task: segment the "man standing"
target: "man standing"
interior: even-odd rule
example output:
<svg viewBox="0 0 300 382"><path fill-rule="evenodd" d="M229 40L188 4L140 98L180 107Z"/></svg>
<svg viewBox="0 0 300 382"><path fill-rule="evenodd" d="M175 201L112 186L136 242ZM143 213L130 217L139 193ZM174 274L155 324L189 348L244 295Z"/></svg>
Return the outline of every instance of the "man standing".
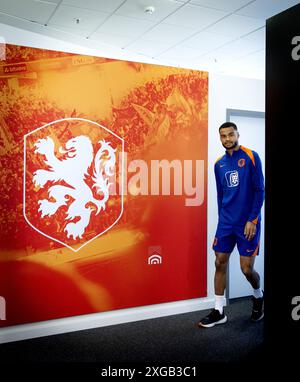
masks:
<svg viewBox="0 0 300 382"><path fill-rule="evenodd" d="M226 273L230 255L236 244L240 255L240 264L243 273L253 288L253 304L251 320L258 321L263 318L263 293L260 287L260 276L254 269L255 258L259 253L260 227L260 213L264 198L264 181L262 170L261 160L256 152L242 146L238 144L239 133L235 124L231 122L225 122L219 127L220 140L227 153L216 161L214 170L216 179L219 222L213 245L215 253L215 275L214 279L215 295L215 308L205 317L200 321L198 325L206 328L225 323L227 319L224 310L225 301Z"/></svg>

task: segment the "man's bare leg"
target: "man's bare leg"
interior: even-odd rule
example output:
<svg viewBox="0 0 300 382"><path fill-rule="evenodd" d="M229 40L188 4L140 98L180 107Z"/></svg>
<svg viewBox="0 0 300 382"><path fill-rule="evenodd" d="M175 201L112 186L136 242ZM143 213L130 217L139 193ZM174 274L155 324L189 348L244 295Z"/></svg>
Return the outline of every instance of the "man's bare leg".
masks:
<svg viewBox="0 0 300 382"><path fill-rule="evenodd" d="M254 270L254 266L255 258L254 256L245 257L247 256L240 256L240 263L241 269L246 278L253 288L253 289L257 289L260 288L260 277L258 273Z"/></svg>
<svg viewBox="0 0 300 382"><path fill-rule="evenodd" d="M227 317L223 311L223 307L226 301L224 295L225 290L226 286L226 276L228 263L230 255L229 253L225 253L215 252L215 275L214 279L215 295L215 308L205 317L198 323L198 326L208 328L215 326L217 324L222 324L227 321Z"/></svg>
<svg viewBox="0 0 300 382"><path fill-rule="evenodd" d="M215 252L215 273L214 282L215 294L218 295L224 295L225 290L226 286L226 276L227 270L230 254L228 253Z"/></svg>

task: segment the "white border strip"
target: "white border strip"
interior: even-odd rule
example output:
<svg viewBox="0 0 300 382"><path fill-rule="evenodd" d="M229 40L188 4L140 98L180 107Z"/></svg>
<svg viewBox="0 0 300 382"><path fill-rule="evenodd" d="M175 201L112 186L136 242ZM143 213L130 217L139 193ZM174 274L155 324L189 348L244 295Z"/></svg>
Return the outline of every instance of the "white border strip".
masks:
<svg viewBox="0 0 300 382"><path fill-rule="evenodd" d="M58 319L29 324L19 325L0 329L0 343L5 343L53 335L89 329L121 324L155 318L209 309L214 306L214 298L204 298L202 299L194 299L168 303L152 305L139 308L134 308L111 311L111 312L98 313L67 318Z"/></svg>

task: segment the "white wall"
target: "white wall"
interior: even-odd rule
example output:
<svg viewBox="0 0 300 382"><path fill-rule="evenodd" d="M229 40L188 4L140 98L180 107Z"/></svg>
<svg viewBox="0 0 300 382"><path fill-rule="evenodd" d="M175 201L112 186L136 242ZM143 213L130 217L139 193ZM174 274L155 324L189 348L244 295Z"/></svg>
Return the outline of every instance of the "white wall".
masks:
<svg viewBox="0 0 300 382"><path fill-rule="evenodd" d="M219 139L219 133L218 128L226 119L226 109L235 109L265 112L265 82L261 80L248 79L244 78L220 75L214 74L210 74L209 79L209 110L208 167L208 260L208 293L211 297L213 293L214 255L211 246L214 238L217 225L217 197L214 174L214 164L217 158L224 154L224 149Z"/></svg>
<svg viewBox="0 0 300 382"><path fill-rule="evenodd" d="M216 158L223 154L223 148L219 141L218 126L226 120L226 108L264 111L264 81L259 80L247 79L211 74L209 78L209 126L208 177L208 292L207 298L190 300L115 311L61 319L0 329L0 342L7 342L36 337L116 324L200 310L211 308L214 303L213 279L214 275L214 256L211 248L211 244L214 237L217 220L216 192L213 168ZM131 60L137 60L142 62L141 57L125 56L125 53L118 50L114 50L109 48L100 50L85 48L48 37L25 31L8 26L0 24L0 34L7 43L17 44L34 47L107 57ZM159 63L154 61L150 63Z"/></svg>

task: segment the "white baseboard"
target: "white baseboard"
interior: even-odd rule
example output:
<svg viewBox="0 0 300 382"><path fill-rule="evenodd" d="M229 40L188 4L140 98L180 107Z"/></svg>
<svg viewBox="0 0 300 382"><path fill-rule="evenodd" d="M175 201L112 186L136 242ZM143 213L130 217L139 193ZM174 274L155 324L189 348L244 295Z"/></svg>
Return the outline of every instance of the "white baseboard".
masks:
<svg viewBox="0 0 300 382"><path fill-rule="evenodd" d="M208 298L179 301L170 303L159 304L136 308L118 310L107 312L72 317L34 323L30 324L18 325L0 329L0 343L5 343L46 336L82 330L108 326L149 319L208 309L214 307L214 297Z"/></svg>

